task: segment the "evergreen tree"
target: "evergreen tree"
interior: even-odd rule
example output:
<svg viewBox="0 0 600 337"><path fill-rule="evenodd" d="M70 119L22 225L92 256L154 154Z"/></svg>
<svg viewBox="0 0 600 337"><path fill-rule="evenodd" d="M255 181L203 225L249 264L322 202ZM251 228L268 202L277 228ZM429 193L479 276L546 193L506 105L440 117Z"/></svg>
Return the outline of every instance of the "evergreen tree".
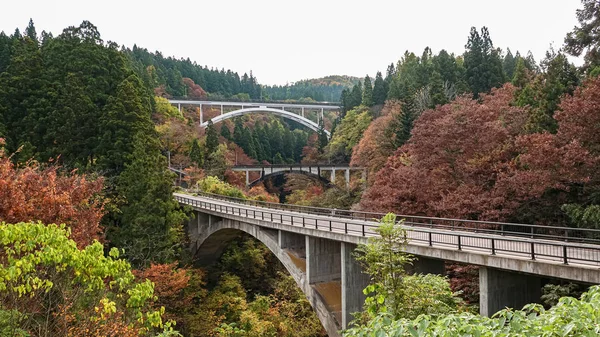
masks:
<svg viewBox="0 0 600 337"><path fill-rule="evenodd" d="M172 198L173 188L170 173L165 169L167 164L165 158L160 154L157 139L152 133L144 134L140 132L135 135L133 142L132 161L126 164L125 168L118 178L116 191L123 201L119 206L120 212L111 216L107 234L112 244L123 249L128 260L136 267L148 267L151 262L158 263L169 263L174 261L178 256L181 249L182 235L183 230L181 226L186 217L184 213L180 211L178 203Z"/></svg>
<svg viewBox="0 0 600 337"><path fill-rule="evenodd" d="M296 146L295 142L295 138L293 134L289 129L285 129L283 140L283 151L284 151L283 155L286 161L293 162L294 162L294 150Z"/></svg>
<svg viewBox="0 0 600 337"><path fill-rule="evenodd" d="M226 125L222 125L221 130L221 136L225 138L227 140L231 141L231 134L229 129Z"/></svg>
<svg viewBox="0 0 600 337"><path fill-rule="evenodd" d="M25 36L29 37L32 41L34 41L37 46L38 42L38 38L36 30L32 19L31 20L30 18L29 23L25 31Z"/></svg>
<svg viewBox="0 0 600 337"><path fill-rule="evenodd" d="M366 74L363 87L364 87L362 97L362 104L366 106L372 106L373 104L373 90L371 81L370 77Z"/></svg>
<svg viewBox="0 0 600 337"><path fill-rule="evenodd" d="M479 93L484 93L489 92L491 88L500 86L504 81L504 76L502 68L502 62L500 59L500 54L498 50L494 48L487 27L483 27L480 35L476 28L472 27L468 41L466 45L466 50L464 58L464 62L466 70L466 79L475 98L479 97Z"/></svg>
<svg viewBox="0 0 600 337"><path fill-rule="evenodd" d="M192 142L191 149L190 147L189 157L192 163L196 165L198 167L202 167L203 165L204 159L203 152L200 147L198 140L195 137Z"/></svg>
<svg viewBox="0 0 600 337"><path fill-rule="evenodd" d="M242 146L239 144L242 144L243 140L243 130L244 126L243 125L243 121L240 117L236 117L234 120L234 127L233 140L238 146Z"/></svg>
<svg viewBox="0 0 600 337"><path fill-rule="evenodd" d="M387 96L387 93L385 87L385 83L382 76L381 72L377 72L376 77L374 82L373 93L373 102L375 105L379 105L384 104Z"/></svg>
<svg viewBox="0 0 600 337"><path fill-rule="evenodd" d="M341 115L343 115L348 111L351 109L349 107L351 103L350 100L350 91L347 89L343 89L340 97L341 107Z"/></svg>
<svg viewBox="0 0 600 337"><path fill-rule="evenodd" d="M318 133L318 150L320 154L324 153L324 150L328 143L328 138L326 133L325 132L323 120L320 120L319 124Z"/></svg>
<svg viewBox="0 0 600 337"><path fill-rule="evenodd" d="M405 144L410 138L415 118L414 103L411 101L404 103L402 107L402 111L398 118L398 126L396 127L395 138L395 146L398 148Z"/></svg>
<svg viewBox="0 0 600 337"><path fill-rule="evenodd" d="M600 3L595 0L581 0L584 8L577 10L577 18L580 25L575 27L572 32L568 33L565 39L565 43L564 48L567 53L574 56L580 56L585 52L584 58L585 60L585 69L591 72L600 65Z"/></svg>
<svg viewBox="0 0 600 337"><path fill-rule="evenodd" d="M527 83L529 82L528 73L527 67L525 66L525 62L523 58L518 58L515 70L513 76L512 80L512 84L519 88L524 88Z"/></svg>
<svg viewBox="0 0 600 337"><path fill-rule="evenodd" d="M208 123L206 130L206 150L207 156L216 151L218 146L219 145L217 132L215 127L211 119Z"/></svg>
<svg viewBox="0 0 600 337"><path fill-rule="evenodd" d="M513 79L514 75L517 65L518 59L515 58L512 53L510 49L511 48L507 48L507 53L504 58L503 63L503 69L505 74L508 79Z"/></svg>
<svg viewBox="0 0 600 337"><path fill-rule="evenodd" d="M350 91L348 106L346 110L348 111L360 105L362 101L363 90L362 87L362 83L359 81L353 88L351 92Z"/></svg>
<svg viewBox="0 0 600 337"><path fill-rule="evenodd" d="M104 131L100 138L96 153L100 167L112 174L119 173L125 168L125 164L131 160L130 156L133 151L133 144L134 136L140 132L148 134L153 134L154 129L150 119L151 111L151 106L148 97L144 95L142 82L136 75L132 74L122 82L118 86L116 95L109 98L105 107L103 115L100 121L100 130Z"/></svg>

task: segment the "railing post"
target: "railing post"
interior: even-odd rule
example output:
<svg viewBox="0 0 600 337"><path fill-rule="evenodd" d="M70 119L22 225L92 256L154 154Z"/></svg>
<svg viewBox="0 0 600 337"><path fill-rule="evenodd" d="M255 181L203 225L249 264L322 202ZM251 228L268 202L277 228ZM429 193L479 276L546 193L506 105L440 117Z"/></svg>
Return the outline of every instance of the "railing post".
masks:
<svg viewBox="0 0 600 337"><path fill-rule="evenodd" d="M535 260L534 242L532 242L530 243L531 247L531 259L534 260Z"/></svg>
<svg viewBox="0 0 600 337"><path fill-rule="evenodd" d="M568 263L567 250L567 246L565 245L563 245L563 262L566 266Z"/></svg>
<svg viewBox="0 0 600 337"><path fill-rule="evenodd" d="M457 238L458 250L462 250L461 240L461 236L459 235L457 235Z"/></svg>
<svg viewBox="0 0 600 337"><path fill-rule="evenodd" d="M533 240L534 236L534 228L532 225L531 230L531 237Z"/></svg>
<svg viewBox="0 0 600 337"><path fill-rule="evenodd" d="M333 221L329 220L329 230L331 233L332 229L332 222Z"/></svg>
<svg viewBox="0 0 600 337"><path fill-rule="evenodd" d="M305 227L305 217L302 217L302 226Z"/></svg>
<svg viewBox="0 0 600 337"><path fill-rule="evenodd" d="M348 234L348 226L347 222L344 223L345 229L345 234Z"/></svg>
<svg viewBox="0 0 600 337"><path fill-rule="evenodd" d="M429 232L428 235L429 246L432 246L432 232Z"/></svg>
<svg viewBox="0 0 600 337"><path fill-rule="evenodd" d="M363 223L361 227L362 227L362 235L363 237L366 236L365 233L365 226Z"/></svg>
<svg viewBox="0 0 600 337"><path fill-rule="evenodd" d="M491 247L492 251L491 255L495 255L496 254L495 249L495 242L493 238L491 240Z"/></svg>

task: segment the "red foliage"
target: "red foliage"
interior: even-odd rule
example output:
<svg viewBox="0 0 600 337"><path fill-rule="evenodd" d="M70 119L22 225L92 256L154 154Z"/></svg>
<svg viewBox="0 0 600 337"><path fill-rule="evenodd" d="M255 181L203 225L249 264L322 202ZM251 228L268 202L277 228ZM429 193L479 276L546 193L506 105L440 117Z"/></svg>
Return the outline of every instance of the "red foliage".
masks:
<svg viewBox="0 0 600 337"><path fill-rule="evenodd" d="M246 186L245 181L245 173L243 172L236 172L229 169L225 171L224 176L224 180L230 184L243 189Z"/></svg>
<svg viewBox="0 0 600 337"><path fill-rule="evenodd" d="M45 168L34 162L27 163L24 167L17 168L0 149L0 221L11 223L34 221L40 221L46 224L67 224L72 229L71 238L77 243L80 248L90 244L95 240L101 241L103 236L100 221L105 212L103 208L104 200L98 196L103 186L103 179L99 178L94 180L85 175L78 175L73 172L67 175L58 174L58 166L52 166Z"/></svg>
<svg viewBox="0 0 600 337"><path fill-rule="evenodd" d="M206 98L207 97L207 93L197 84L195 84L193 80L189 78L183 78L183 82L187 87L187 95L189 98L202 99Z"/></svg>
<svg viewBox="0 0 600 337"><path fill-rule="evenodd" d="M555 117L559 124L558 137L563 142L568 142L572 140L578 141L583 147L587 149L595 155L600 155L600 78L596 78L587 81L580 87L576 91L573 96L566 96L562 101L560 105L560 111L555 112Z"/></svg>
<svg viewBox="0 0 600 337"><path fill-rule="evenodd" d="M166 310L164 318L171 319L178 321L178 323L183 321L183 314L191 303L192 299L184 291L190 280L187 269L177 268L175 263L170 264L153 264L144 270L134 270L135 278L148 279L154 283L154 293L158 298L154 305L158 308L164 306Z"/></svg>
<svg viewBox="0 0 600 337"><path fill-rule="evenodd" d="M549 134L522 135L528 115L528 109L512 106L514 88L509 84L483 97L481 103L463 96L452 103L424 112L415 125L410 142L389 158L384 168L377 174L374 184L364 195L360 206L365 209L411 214L493 220L511 220L518 209L532 200L537 200L550 189L560 192L566 192L572 184L586 182L595 162L577 141L565 142ZM547 217L546 222L557 220Z"/></svg>

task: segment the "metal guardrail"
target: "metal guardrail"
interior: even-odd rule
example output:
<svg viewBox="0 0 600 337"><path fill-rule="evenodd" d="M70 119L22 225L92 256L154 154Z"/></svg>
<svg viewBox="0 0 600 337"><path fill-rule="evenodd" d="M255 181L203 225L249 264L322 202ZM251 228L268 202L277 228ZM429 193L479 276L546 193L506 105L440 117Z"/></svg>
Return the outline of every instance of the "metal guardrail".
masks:
<svg viewBox="0 0 600 337"><path fill-rule="evenodd" d="M506 236L516 236L531 239L535 239L594 244L600 245L600 230L580 228L549 226L513 223L473 220L407 215L397 214L397 218L404 219L404 224L419 227L425 227L434 229L457 230L482 234L492 234ZM357 220L372 221L382 218L386 213L324 208L318 207L276 203L244 199L202 192L193 192L198 195L252 206L310 214Z"/></svg>
<svg viewBox="0 0 600 337"><path fill-rule="evenodd" d="M494 255L498 254L565 264L579 264L595 266L600 266L600 246L584 244L567 240L561 236L559 241L555 240L558 236L534 234L534 238L519 232L493 229L453 227L431 223L416 222L415 219L429 219L459 221L465 220L419 217L397 216L406 219L404 226L407 231L407 237L410 241L433 247L434 246ZM265 206L279 205L274 203L260 202L220 196L214 202L199 200L193 197L174 196L179 203L216 212L292 226L301 227L365 237L375 236L378 223L359 218L341 217L334 214L298 212L298 210L312 209L323 210L322 208L306 207L300 207L292 209L285 207L274 208ZM364 215L381 215L381 213L360 212ZM204 193L202 197L211 199L213 195ZM540 226L522 225L528 228L537 228ZM488 225L501 223L475 222ZM231 205L223 204L220 200L235 204ZM506 224L502 225L520 226L518 224ZM231 199L244 202L237 203ZM288 211L287 213L279 212L282 210ZM553 227L557 229L563 227Z"/></svg>
<svg viewBox="0 0 600 337"><path fill-rule="evenodd" d="M337 167L345 169L347 168L351 170L364 170L364 167L355 166L351 166L348 163L340 164L316 163L308 163L304 164L275 164L263 165L259 164L247 165L236 165L230 168L235 169L254 169L263 168L267 169L272 168L316 168L320 167L323 168L327 167L328 168Z"/></svg>

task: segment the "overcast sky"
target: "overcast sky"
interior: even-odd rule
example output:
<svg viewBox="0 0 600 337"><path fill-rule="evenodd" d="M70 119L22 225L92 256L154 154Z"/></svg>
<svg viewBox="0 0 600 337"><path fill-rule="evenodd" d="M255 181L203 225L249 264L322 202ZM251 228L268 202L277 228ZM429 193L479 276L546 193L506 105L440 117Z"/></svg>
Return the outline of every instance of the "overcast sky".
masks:
<svg viewBox="0 0 600 337"><path fill-rule="evenodd" d="M32 17L38 32L45 30L57 35L66 27L88 20L98 27L103 39L130 47L136 44L152 51L159 50L166 56L187 57L200 64L237 71L240 75L251 70L261 84L280 84L335 74L362 76L385 70L388 63L397 62L406 49L420 54L427 45L436 53L442 49L459 54L463 52L471 26L488 26L495 46L525 54L530 49L538 60L542 58L551 43L560 48L566 34L577 23L575 12L580 6L580 0L372 0L365 1L345 0L311 0L297 1L275 0L205 0L187 1L175 0L149 1L107 0L101 1L29 0L3 3L0 13L0 29L11 34L17 26L22 30Z"/></svg>

